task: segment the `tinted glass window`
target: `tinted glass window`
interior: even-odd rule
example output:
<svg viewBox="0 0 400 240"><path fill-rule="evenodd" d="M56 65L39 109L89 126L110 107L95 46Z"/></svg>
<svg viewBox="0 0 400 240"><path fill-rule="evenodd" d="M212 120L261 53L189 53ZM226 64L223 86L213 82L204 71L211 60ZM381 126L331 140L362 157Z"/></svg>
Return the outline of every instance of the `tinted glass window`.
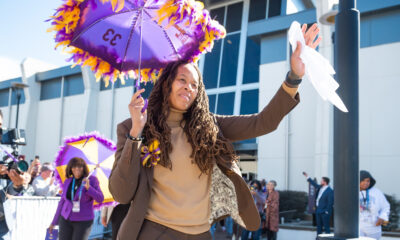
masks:
<svg viewBox="0 0 400 240"><path fill-rule="evenodd" d="M203 79L205 86L206 89L212 88L216 88L217 87L218 79L219 63L220 59L221 47L222 40L217 40L219 41L214 42L214 46L212 50L212 52L206 54L205 56L205 60L203 74Z"/></svg>
<svg viewBox="0 0 400 240"><path fill-rule="evenodd" d="M224 25L224 19L225 11L225 7L221 7L221 8L214 9L210 11L210 17L215 20L216 20L222 25Z"/></svg>
<svg viewBox="0 0 400 240"><path fill-rule="evenodd" d="M257 113L258 111L258 101L259 93L258 89L253 89L255 90L250 90L244 91L242 92L241 101L240 114L250 114Z"/></svg>
<svg viewBox="0 0 400 240"><path fill-rule="evenodd" d="M211 112L215 113L215 109L216 95L208 95L209 101L209 108L210 112Z"/></svg>
<svg viewBox="0 0 400 240"><path fill-rule="evenodd" d="M237 31L239 31L241 28L242 15L243 3L241 2L239 3L238 3L231 5L228 6L227 15L226 26L227 33Z"/></svg>
<svg viewBox="0 0 400 240"><path fill-rule="evenodd" d="M16 90L14 90L12 91L11 100L11 105L16 105L17 103L17 94ZM20 100L20 104L26 103L25 102L25 98L24 91L21 89L17 90L20 92L21 96ZM8 88L7 90L9 91ZM8 98L8 93L7 96ZM8 104L8 99L7 102Z"/></svg>
<svg viewBox="0 0 400 240"><path fill-rule="evenodd" d="M251 0L250 3L249 18L249 22L265 19L266 17L266 12L267 0Z"/></svg>
<svg viewBox="0 0 400 240"><path fill-rule="evenodd" d="M109 90L113 89L112 88L112 82L110 81L108 86L106 88L105 83L105 82L102 78L100 81L100 91Z"/></svg>
<svg viewBox="0 0 400 240"><path fill-rule="evenodd" d="M148 99L150 95L151 91L153 87L153 84L150 82L146 84L142 83L141 82L140 87L145 89L145 92L141 94L142 97L146 99ZM132 82L134 81L129 81Z"/></svg>
<svg viewBox="0 0 400 240"><path fill-rule="evenodd" d="M240 114L250 114L257 113L258 111L258 101L259 93L258 89L256 89L254 90L243 91L242 93L241 100ZM252 139L248 139L240 142L243 143L255 143L256 141L256 139L254 138Z"/></svg>
<svg viewBox="0 0 400 240"><path fill-rule="evenodd" d="M260 55L261 52L260 47L260 42L256 40L250 39L252 38L247 38L246 44L245 61L243 77L243 83L252 83L257 82L259 81L259 77Z"/></svg>
<svg viewBox="0 0 400 240"><path fill-rule="evenodd" d="M233 92L229 93L219 94L218 96L217 113L223 115L231 115L233 114L234 106L234 102L235 94L236 93Z"/></svg>
<svg viewBox="0 0 400 240"><path fill-rule="evenodd" d="M269 0L268 17L268 18L276 16L280 16L281 12L281 10L282 0Z"/></svg>
<svg viewBox="0 0 400 240"><path fill-rule="evenodd" d="M224 46L222 62L220 81L219 87L220 85L220 87L236 85L236 78L238 62L239 48L240 34L238 33L226 37L224 40Z"/></svg>
<svg viewBox="0 0 400 240"><path fill-rule="evenodd" d="M65 77L64 82L63 95L66 96L70 96L84 93L84 88L83 79L81 74L76 74L74 75L73 75Z"/></svg>
<svg viewBox="0 0 400 240"><path fill-rule="evenodd" d="M55 79L43 81L41 83L41 89L40 100L45 100L49 99L58 98L60 97L61 89L61 78L57 78Z"/></svg>
<svg viewBox="0 0 400 240"><path fill-rule="evenodd" d="M9 96L9 89L4 89L0 90L0 107L8 106Z"/></svg>

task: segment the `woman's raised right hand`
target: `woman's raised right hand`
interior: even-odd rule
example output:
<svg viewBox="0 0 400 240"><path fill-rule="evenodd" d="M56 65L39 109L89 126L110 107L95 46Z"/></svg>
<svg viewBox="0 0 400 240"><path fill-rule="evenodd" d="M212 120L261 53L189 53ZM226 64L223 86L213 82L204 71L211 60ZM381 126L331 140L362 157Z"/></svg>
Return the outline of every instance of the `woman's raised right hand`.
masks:
<svg viewBox="0 0 400 240"><path fill-rule="evenodd" d="M132 97L130 102L128 106L132 122L132 127L130 131L130 135L133 137L139 137L142 131L147 120L147 111L146 109L143 113L142 110L145 105L145 100L139 95L145 91L145 89L141 89L135 93Z"/></svg>

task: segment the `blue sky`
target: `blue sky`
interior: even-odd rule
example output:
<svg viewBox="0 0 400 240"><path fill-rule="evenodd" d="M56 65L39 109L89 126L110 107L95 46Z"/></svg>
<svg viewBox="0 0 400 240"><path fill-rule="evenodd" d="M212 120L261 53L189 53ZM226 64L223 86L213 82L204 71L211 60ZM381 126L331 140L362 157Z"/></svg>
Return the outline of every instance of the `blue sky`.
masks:
<svg viewBox="0 0 400 240"><path fill-rule="evenodd" d="M0 57L8 59L12 61L21 62L24 58L29 57L33 58L59 66L70 65L65 60L68 56L54 49L55 44L53 39L54 33L47 33L46 31L50 24L49 22L45 22L55 11L58 6L62 4L61 0L1 0L0 3Z"/></svg>

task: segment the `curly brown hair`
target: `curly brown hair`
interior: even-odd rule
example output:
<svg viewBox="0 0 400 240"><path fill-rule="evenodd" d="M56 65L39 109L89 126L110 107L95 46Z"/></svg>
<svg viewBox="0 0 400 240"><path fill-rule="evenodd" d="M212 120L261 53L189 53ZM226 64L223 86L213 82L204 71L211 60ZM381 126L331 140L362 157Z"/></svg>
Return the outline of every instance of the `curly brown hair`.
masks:
<svg viewBox="0 0 400 240"><path fill-rule="evenodd" d="M198 93L193 103L183 115L182 123L183 128L192 147L191 157L198 166L202 173L209 173L214 163L228 162L237 161L237 157L234 151L233 145L220 133L214 116L209 110L209 102L202 79L201 73L196 64L192 64L199 76ZM171 141L171 130L166 121L170 111L169 104L169 98L172 88L172 84L176 77L178 69L181 65L190 64L186 61L177 61L167 65L151 91L148 104L148 118L143 131L143 135L145 139L145 144L150 143L156 139L160 142L161 155L160 164L165 167L172 168L172 164L169 155L173 148Z"/></svg>
<svg viewBox="0 0 400 240"><path fill-rule="evenodd" d="M66 178L69 178L73 176L72 169L74 167L83 167L83 176L81 177L86 177L89 175L89 171L88 167L86 163L83 159L78 157L74 157L69 161L67 165L65 174Z"/></svg>

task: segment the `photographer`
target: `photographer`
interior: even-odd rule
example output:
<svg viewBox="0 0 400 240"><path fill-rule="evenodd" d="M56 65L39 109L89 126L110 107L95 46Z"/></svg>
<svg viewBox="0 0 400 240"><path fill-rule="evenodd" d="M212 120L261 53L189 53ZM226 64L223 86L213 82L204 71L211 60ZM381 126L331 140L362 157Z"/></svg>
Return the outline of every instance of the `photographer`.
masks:
<svg viewBox="0 0 400 240"><path fill-rule="evenodd" d="M31 176L26 172L20 174L14 169L9 170L8 165L0 164L0 173L2 185L0 191L0 240L9 239L8 229L4 213L3 203L11 196L33 196L33 188L29 185L30 179L31 181ZM3 115L0 109L0 130L2 127L3 119ZM8 155L4 153L5 148L2 145L2 155L5 156ZM0 133L0 142L3 136Z"/></svg>

